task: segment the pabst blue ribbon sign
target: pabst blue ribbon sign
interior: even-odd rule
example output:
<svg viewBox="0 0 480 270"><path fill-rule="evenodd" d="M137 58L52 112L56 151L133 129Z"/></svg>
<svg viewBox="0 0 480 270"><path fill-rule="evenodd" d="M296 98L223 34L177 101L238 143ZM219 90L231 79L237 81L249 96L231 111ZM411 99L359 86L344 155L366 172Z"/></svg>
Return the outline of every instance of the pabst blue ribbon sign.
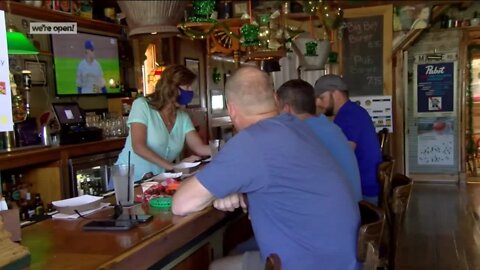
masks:
<svg viewBox="0 0 480 270"><path fill-rule="evenodd" d="M450 62L448 63L433 63L419 64L417 65L416 82L417 113L429 113L446 114L455 112L455 93L456 83L455 62Z"/></svg>

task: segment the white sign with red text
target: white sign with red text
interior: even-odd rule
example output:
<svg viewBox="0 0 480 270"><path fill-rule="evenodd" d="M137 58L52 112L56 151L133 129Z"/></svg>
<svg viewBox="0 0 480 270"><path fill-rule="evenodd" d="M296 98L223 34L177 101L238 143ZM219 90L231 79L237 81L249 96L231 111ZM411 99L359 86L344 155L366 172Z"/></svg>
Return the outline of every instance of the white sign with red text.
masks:
<svg viewBox="0 0 480 270"><path fill-rule="evenodd" d="M0 132L11 131L13 130L12 108L11 101L11 92L9 76L9 62L7 44L6 30L5 19L5 14L3 10L0 10L0 34L0 54Z"/></svg>

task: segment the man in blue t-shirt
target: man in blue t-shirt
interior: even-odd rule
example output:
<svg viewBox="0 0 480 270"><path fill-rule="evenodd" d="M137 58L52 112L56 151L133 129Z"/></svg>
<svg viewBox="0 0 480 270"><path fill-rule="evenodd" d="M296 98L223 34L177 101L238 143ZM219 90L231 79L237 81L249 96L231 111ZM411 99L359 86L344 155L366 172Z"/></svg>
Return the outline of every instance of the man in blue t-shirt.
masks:
<svg viewBox="0 0 480 270"><path fill-rule="evenodd" d="M358 269L356 258L357 231L360 220L358 206L351 194L347 180L339 165L307 126L297 118L289 114L278 115L271 81L267 74L253 67L245 67L238 70L227 82L225 89L229 114L235 127L240 132L232 138L205 168L194 176L183 182L173 198L172 213L179 215L184 215L201 210L212 203L217 209L231 211L238 207L247 208L246 202L241 194L246 194L248 200L248 210L260 252L256 252L256 265L252 264L252 253L222 259L213 263L211 269L238 269L240 263L244 269L263 269L263 263L268 255L274 253L279 255L284 270L349 269Z"/></svg>
<svg viewBox="0 0 480 270"><path fill-rule="evenodd" d="M294 79L286 82L280 86L276 93L277 100L279 107L282 111L290 113L302 120L314 131L318 138L329 151L339 164L346 175L349 181L355 199L358 203L362 198L360 175L355 154L347 139L340 128L332 122L323 114L316 116L316 110L314 90L312 86L306 81L299 79Z"/></svg>
<svg viewBox="0 0 480 270"><path fill-rule="evenodd" d="M378 167L382 160L381 150L378 138L371 118L365 109L350 100L347 85L340 76L330 74L321 77L316 81L314 86L317 106L326 116L334 116L334 122L340 127L355 150L356 155L361 177L362 193L364 199L378 205L379 184L378 177Z"/></svg>

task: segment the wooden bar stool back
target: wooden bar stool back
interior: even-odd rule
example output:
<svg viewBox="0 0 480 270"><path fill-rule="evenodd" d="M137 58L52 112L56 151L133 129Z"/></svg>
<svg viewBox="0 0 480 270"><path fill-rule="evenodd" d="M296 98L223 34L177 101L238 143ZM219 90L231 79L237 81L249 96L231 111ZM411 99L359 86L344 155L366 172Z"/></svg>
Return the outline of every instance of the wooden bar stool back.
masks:
<svg viewBox="0 0 480 270"><path fill-rule="evenodd" d="M402 218L401 221L403 221L403 218L406 211L410 196L412 187L412 179L402 174L395 174L392 178L391 187L392 193L390 196L390 211L394 214L396 219L400 217Z"/></svg>
<svg viewBox="0 0 480 270"><path fill-rule="evenodd" d="M383 157L388 156L390 140L389 130L386 128L384 128L378 132L377 134L379 141L381 150Z"/></svg>
<svg viewBox="0 0 480 270"><path fill-rule="evenodd" d="M392 193L390 201L390 210L392 214L392 220L390 237L391 241L390 251L390 255L389 257L390 261L394 262L396 249L403 224L405 215L408 205L410 197L412 186L412 179L402 174L395 174L392 178Z"/></svg>
<svg viewBox="0 0 480 270"><path fill-rule="evenodd" d="M394 164L394 160L385 161L381 162L378 168L378 177L380 184L381 190L379 196L379 205L385 212L388 223L391 218L391 214L389 210L389 196L391 193L391 181L393 174Z"/></svg>
<svg viewBox="0 0 480 270"><path fill-rule="evenodd" d="M382 265L379 258L379 253L378 248L376 248L374 244L370 241L368 241L367 244L366 258L364 262L363 261L363 265L362 269L365 270L378 270L378 268Z"/></svg>
<svg viewBox="0 0 480 270"><path fill-rule="evenodd" d="M265 268L265 270L281 270L282 268L280 257L276 254L270 254L267 258Z"/></svg>
<svg viewBox="0 0 480 270"><path fill-rule="evenodd" d="M369 202L363 200L359 202L359 207L361 218L361 225L359 229L358 235L357 250L357 259L362 262L365 262L366 260L368 248L368 243L372 243L371 244L376 254L378 255L378 250L381 243L386 220L385 214L384 210L377 206Z"/></svg>

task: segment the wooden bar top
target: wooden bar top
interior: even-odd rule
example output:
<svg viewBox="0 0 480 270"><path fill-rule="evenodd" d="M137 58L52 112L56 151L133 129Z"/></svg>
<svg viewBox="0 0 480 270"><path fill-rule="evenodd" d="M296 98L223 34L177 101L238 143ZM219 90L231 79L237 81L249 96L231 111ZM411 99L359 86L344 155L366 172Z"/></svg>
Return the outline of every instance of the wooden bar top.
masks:
<svg viewBox="0 0 480 270"><path fill-rule="evenodd" d="M125 138L121 137L117 138L109 138L99 141L78 144L55 146L37 146L21 148L15 148L11 151L0 151L0 170L9 169L38 164L59 161L73 157L119 150L123 148L125 142Z"/></svg>
<svg viewBox="0 0 480 270"><path fill-rule="evenodd" d="M228 214L211 208L185 217L175 216L168 210L149 209L148 205L135 205L129 209L125 208L124 212L140 214L148 213L154 216L153 220L145 224L140 225L128 231L83 231L82 226L93 219L107 218L113 216L113 208L104 209L92 215L86 217L90 219L62 220L52 219L40 222L22 229L22 244L30 249L32 261L29 269L146 269L172 252L180 248L196 237L224 219Z"/></svg>

